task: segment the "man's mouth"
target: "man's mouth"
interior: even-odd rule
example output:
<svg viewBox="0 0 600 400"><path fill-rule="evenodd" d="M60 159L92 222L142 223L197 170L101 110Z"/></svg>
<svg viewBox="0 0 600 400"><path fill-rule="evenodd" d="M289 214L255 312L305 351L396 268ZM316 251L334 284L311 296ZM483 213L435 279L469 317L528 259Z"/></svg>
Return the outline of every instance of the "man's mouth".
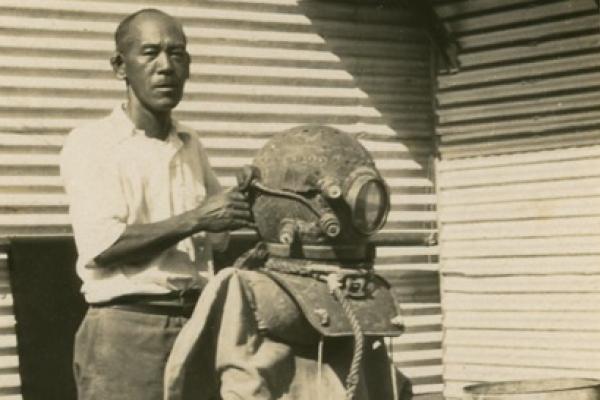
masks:
<svg viewBox="0 0 600 400"><path fill-rule="evenodd" d="M160 84L157 84L152 86L156 89L167 89L172 90L177 88L177 86L176 84L168 83L164 83Z"/></svg>

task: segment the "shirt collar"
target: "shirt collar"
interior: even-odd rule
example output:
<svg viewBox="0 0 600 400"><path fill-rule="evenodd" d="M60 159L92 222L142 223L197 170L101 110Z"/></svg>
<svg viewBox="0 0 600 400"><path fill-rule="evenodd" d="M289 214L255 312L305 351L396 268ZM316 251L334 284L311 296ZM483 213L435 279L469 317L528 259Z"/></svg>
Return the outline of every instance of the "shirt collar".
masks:
<svg viewBox="0 0 600 400"><path fill-rule="evenodd" d="M125 112L125 104L118 104L113 110L109 118L112 120L115 128L114 133L120 136L123 140L138 134L146 135L143 130L137 129L129 117ZM172 126L168 136L166 142L171 142L175 147L180 148L189 138L190 134L185 130L183 130L181 124L176 120L172 118Z"/></svg>

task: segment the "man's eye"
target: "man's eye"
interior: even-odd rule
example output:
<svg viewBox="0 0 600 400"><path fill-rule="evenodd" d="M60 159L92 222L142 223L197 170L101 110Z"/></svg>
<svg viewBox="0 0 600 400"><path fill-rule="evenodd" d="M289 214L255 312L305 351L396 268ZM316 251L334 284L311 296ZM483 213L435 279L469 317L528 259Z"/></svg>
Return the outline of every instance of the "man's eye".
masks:
<svg viewBox="0 0 600 400"><path fill-rule="evenodd" d="M180 58L185 56L186 52L182 50L173 50L175 51L171 51L170 54L173 57L178 57Z"/></svg>
<svg viewBox="0 0 600 400"><path fill-rule="evenodd" d="M154 49L146 49L142 51L142 54L148 56L154 56L159 53L158 52L158 51Z"/></svg>

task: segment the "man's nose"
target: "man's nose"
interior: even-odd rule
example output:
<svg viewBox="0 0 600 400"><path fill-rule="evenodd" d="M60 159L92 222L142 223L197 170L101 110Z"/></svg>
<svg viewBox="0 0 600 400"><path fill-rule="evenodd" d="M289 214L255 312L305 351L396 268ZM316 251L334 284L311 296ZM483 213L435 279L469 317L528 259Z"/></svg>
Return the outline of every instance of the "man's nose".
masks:
<svg viewBox="0 0 600 400"><path fill-rule="evenodd" d="M173 71L173 65L166 51L161 51L158 55L156 60L157 66L157 72L162 73L169 73Z"/></svg>

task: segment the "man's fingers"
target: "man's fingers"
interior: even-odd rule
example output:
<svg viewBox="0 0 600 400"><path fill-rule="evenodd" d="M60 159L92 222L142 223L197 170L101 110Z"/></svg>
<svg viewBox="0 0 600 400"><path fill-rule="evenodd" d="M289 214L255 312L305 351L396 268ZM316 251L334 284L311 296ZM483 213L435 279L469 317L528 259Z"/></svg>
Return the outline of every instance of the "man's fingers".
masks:
<svg viewBox="0 0 600 400"><path fill-rule="evenodd" d="M237 188L231 188L225 193L227 193L227 197L232 200L245 201L246 201L246 195L238 191Z"/></svg>
<svg viewBox="0 0 600 400"><path fill-rule="evenodd" d="M233 201L228 204L230 204L232 208L240 210L249 210L250 208L250 206L248 202L244 201Z"/></svg>
<svg viewBox="0 0 600 400"><path fill-rule="evenodd" d="M258 230L257 224L256 223L246 222L244 226L247 228L253 229L254 230Z"/></svg>
<svg viewBox="0 0 600 400"><path fill-rule="evenodd" d="M250 212L251 211L239 210L232 210L231 214L232 214L233 217L237 219L241 219L249 221L252 221L252 216Z"/></svg>
<svg viewBox="0 0 600 400"><path fill-rule="evenodd" d="M247 228L251 229L256 230L258 229L256 224L255 223L241 220L236 220L237 223L239 228Z"/></svg>
<svg viewBox="0 0 600 400"><path fill-rule="evenodd" d="M232 230L236 230L242 228L247 228L255 230L257 230L257 225L254 223L244 219L237 219L237 218L231 220L226 229L227 230L231 231Z"/></svg>

